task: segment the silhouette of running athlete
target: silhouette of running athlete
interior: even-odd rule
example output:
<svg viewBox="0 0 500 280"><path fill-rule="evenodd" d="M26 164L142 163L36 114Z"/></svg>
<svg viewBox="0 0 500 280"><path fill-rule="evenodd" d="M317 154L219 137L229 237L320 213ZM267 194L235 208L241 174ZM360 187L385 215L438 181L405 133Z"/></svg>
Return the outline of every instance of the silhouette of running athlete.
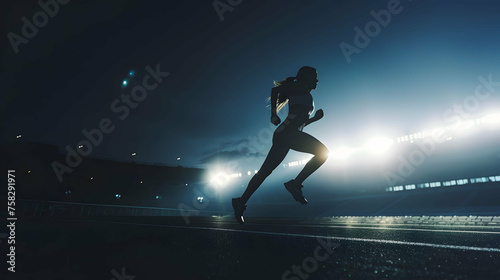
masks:
<svg viewBox="0 0 500 280"><path fill-rule="evenodd" d="M308 204L302 193L303 182L326 161L329 152L325 145L312 136L302 131L304 127L320 119L324 116L323 110L319 109L311 119L310 116L314 110L314 102L311 94L311 90L316 89L318 80L316 69L308 66L305 66L300 69L295 77L289 77L279 82L275 82L275 87L272 88L271 95L271 121L274 125L278 126L273 135L272 146L264 162L259 170L251 179L245 191L241 197L232 199L232 204L237 222L244 223L243 213L246 209L246 204L250 197L279 164L282 162L290 149L302 152L309 153L314 155L297 176L296 178L285 183L285 187L292 195L296 200L302 204ZM279 111L288 102L289 110L288 115L283 124L277 114Z"/></svg>

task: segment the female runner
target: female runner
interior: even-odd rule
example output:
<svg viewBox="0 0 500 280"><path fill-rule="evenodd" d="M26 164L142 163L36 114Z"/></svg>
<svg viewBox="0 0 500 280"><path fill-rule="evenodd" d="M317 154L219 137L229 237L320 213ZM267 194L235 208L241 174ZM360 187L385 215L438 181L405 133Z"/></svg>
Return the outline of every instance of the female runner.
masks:
<svg viewBox="0 0 500 280"><path fill-rule="evenodd" d="M244 223L243 213L246 209L246 204L250 197L279 164L282 162L290 149L302 152L309 153L314 155L297 176L296 178L284 183L286 189L291 193L295 200L303 204L308 204L302 193L303 181L307 178L325 162L328 156L328 150L324 144L312 136L302 131L304 127L322 118L324 114L322 109L318 110L311 119L310 116L314 110L314 102L311 94L311 90L316 89L318 81L316 69L308 66L303 66L298 72L296 76L287 78L279 82L275 82L275 87L272 88L271 95L271 122L275 125L279 125L273 135L272 146L264 162L259 170L251 179L245 191L241 197L232 199L232 205L234 210L235 218L239 223ZM288 102L289 110L288 115L283 124L277 114L279 110Z"/></svg>

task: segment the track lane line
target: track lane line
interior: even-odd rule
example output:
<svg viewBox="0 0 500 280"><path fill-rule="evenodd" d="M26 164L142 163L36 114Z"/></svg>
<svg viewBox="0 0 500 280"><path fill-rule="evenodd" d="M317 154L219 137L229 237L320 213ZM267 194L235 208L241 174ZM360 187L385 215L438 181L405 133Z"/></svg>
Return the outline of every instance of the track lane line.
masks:
<svg viewBox="0 0 500 280"><path fill-rule="evenodd" d="M331 236L317 235L301 234L291 233L271 232L247 230L228 229L220 228L203 227L193 226L160 225L156 224L129 223L127 222L99 221L98 220L90 221L87 220L83 222L105 223L122 224L127 225L148 226L157 227L174 228L189 229L206 230L230 232L237 232L268 235L297 237L314 238L319 238L350 241L363 242L369 242L387 244L392 244L416 246L437 248L452 249L475 251L491 252L500 253L500 248L477 247L469 246L450 245L416 242L412 242L392 240L357 238ZM58 221L75 222L82 222L82 220L60 220Z"/></svg>
<svg viewBox="0 0 500 280"><path fill-rule="evenodd" d="M416 229L408 228L384 227L355 226L339 225L318 225L302 224L304 225L296 224L286 224L286 226L299 227L310 227L333 228L343 228L348 229L352 228L357 229L385 230L395 230L418 231L437 232L460 233L468 233L491 234L495 234L500 235L500 232L486 231L481 231L479 230L475 231L461 230L439 229L428 229L414 228ZM263 226L268 225L275 225L275 224L257 223L248 223L248 225L259 225ZM230 225L235 223L227 222L218 222L217 223ZM202 223L212 224L217 222L201 222ZM282 226L284 224L276 224Z"/></svg>

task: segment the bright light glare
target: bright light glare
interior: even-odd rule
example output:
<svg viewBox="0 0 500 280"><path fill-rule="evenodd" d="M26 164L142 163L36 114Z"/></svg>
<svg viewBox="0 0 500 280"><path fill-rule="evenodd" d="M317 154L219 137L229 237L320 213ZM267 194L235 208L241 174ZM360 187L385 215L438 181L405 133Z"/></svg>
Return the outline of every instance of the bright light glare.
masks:
<svg viewBox="0 0 500 280"><path fill-rule="evenodd" d="M475 125L474 121L470 120L466 121L465 121L461 123L458 127L459 130L466 130L474 126Z"/></svg>
<svg viewBox="0 0 500 280"><path fill-rule="evenodd" d="M392 139L381 137L375 137L370 140L366 146L366 150L367 149L371 152L378 155L381 155L387 152L394 142Z"/></svg>
<svg viewBox="0 0 500 280"><path fill-rule="evenodd" d="M345 147L340 147L336 149L333 150L333 157L339 159L343 160L347 158L353 154L356 150L352 148L347 147L343 146Z"/></svg>
<svg viewBox="0 0 500 280"><path fill-rule="evenodd" d="M500 113L495 113L497 114L492 114L488 115L482 119L484 123L496 124L500 124Z"/></svg>
<svg viewBox="0 0 500 280"><path fill-rule="evenodd" d="M222 172L219 172L212 176L211 177L210 182L214 187L219 188L223 188L227 186L230 180L230 178L226 173Z"/></svg>

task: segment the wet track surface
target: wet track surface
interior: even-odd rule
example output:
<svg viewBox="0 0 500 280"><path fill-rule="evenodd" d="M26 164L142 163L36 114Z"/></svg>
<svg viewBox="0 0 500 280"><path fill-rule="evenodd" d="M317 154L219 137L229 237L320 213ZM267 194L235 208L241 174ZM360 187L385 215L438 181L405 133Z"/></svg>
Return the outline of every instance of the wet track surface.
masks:
<svg viewBox="0 0 500 280"><path fill-rule="evenodd" d="M27 220L18 222L17 236L16 273L7 275L7 279L173 279L405 279L497 279L500 274L500 226L491 226L382 224L366 222L349 224L333 222L329 220L309 220L248 218L245 225L236 224L231 218L214 218L190 217L188 225L182 217L116 217L107 221L102 219L72 220Z"/></svg>

